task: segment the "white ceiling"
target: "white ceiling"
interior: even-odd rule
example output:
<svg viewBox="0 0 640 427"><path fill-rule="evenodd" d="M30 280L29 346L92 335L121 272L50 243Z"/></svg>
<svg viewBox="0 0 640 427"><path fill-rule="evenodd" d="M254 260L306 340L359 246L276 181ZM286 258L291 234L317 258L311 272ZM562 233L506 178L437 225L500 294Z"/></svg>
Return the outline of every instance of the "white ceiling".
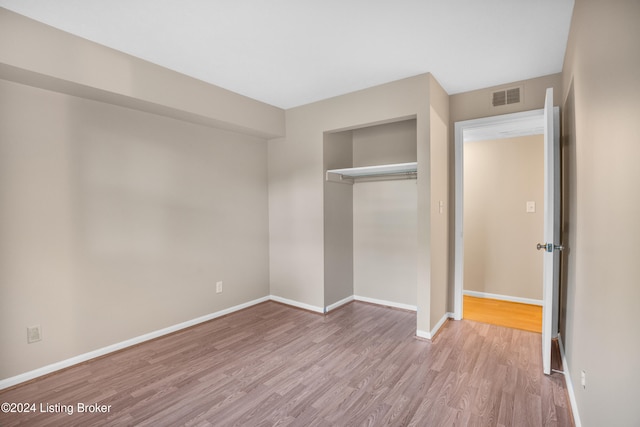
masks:
<svg viewBox="0 0 640 427"><path fill-rule="evenodd" d="M87 39L281 108L288 108L430 71L450 94L561 72L574 0L199 0L0 0L0 6Z"/></svg>

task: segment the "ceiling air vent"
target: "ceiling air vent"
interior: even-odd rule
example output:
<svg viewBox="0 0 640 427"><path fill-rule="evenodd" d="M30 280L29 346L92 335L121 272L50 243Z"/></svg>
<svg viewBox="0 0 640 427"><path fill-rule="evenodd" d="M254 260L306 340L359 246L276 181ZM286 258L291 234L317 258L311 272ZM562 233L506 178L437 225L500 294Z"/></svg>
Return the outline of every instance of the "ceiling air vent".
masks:
<svg viewBox="0 0 640 427"><path fill-rule="evenodd" d="M520 103L522 99L521 96L521 87L515 87L496 91L492 93L492 104L494 107Z"/></svg>

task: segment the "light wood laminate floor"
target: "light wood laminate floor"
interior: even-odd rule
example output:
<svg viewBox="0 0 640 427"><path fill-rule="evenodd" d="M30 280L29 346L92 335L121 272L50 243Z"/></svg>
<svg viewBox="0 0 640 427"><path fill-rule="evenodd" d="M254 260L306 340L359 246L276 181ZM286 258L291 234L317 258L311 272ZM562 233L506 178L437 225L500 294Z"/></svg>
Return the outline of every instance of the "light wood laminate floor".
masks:
<svg viewBox="0 0 640 427"><path fill-rule="evenodd" d="M86 426L177 426L357 426L361 425L424 426L568 426L572 424L564 379L561 374L542 375L540 334L469 321L448 321L433 342L415 339L416 313L358 302L353 302L325 316L268 302L71 368L0 393L0 402L22 402L77 407L78 403L111 405L108 413L56 413L0 414L0 425L57 426L81 425Z"/></svg>
<svg viewBox="0 0 640 427"><path fill-rule="evenodd" d="M519 303L486 298L478 298L465 295L463 302L463 317L466 319L534 332L541 333L542 329L542 306Z"/></svg>

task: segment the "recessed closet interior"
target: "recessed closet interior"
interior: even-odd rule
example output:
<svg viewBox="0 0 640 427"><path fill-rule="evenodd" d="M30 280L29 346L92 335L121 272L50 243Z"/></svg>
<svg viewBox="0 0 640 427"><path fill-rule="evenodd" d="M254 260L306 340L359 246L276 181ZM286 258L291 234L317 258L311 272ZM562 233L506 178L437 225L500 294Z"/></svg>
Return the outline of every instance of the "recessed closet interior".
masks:
<svg viewBox="0 0 640 427"><path fill-rule="evenodd" d="M325 284L324 295L326 307L353 296L359 299L392 304L403 307L415 308L417 303L416 291L417 275L417 189L415 172L369 176L341 181L324 179L324 220L325 256L324 264ZM324 170L413 163L417 161L417 131L415 118L343 131L324 133Z"/></svg>

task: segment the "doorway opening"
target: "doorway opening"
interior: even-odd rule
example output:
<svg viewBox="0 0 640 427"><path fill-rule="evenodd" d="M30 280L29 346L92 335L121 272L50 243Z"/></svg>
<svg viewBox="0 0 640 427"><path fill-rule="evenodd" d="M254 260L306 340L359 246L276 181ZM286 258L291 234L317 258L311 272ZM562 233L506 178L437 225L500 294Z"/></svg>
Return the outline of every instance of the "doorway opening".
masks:
<svg viewBox="0 0 640 427"><path fill-rule="evenodd" d="M476 132L482 133L498 125L499 132L520 133L542 128L544 137L544 224L543 243L539 243L535 246L543 254L543 281L542 358L543 372L548 375L551 373L552 340L557 336L559 289L559 254L564 248L560 241L560 206L561 202L560 185L559 107L553 107L553 88L547 88L545 96L544 109L458 122L455 125L455 228L454 241L455 245L454 256L454 319L462 319L463 313L464 254L463 199L463 165L465 137Z"/></svg>
<svg viewBox="0 0 640 427"><path fill-rule="evenodd" d="M543 222L541 216L543 205L544 156L543 151L544 109L484 118L455 123L455 192L454 319L463 319L464 297L480 297L542 306L542 263L533 249L512 246L513 239L509 240L515 232L535 241L541 235ZM501 262L507 262L506 269L519 269L512 263L527 259L529 267L520 270L527 289L520 292L520 297L513 298L505 287L509 279L501 276ZM471 273L468 278L468 292L465 280L465 255L481 252L481 261L467 268L467 272L473 272L473 279L492 282L491 286L473 283ZM469 234L464 233L466 206L478 210L478 218L484 217L485 221L474 228L468 227ZM465 174L467 174L467 186L469 190L478 189L483 186L495 186L487 193L473 192L481 200L465 199ZM530 170L508 171L523 166L507 162L517 161L523 156L536 156L536 162L529 163ZM469 180L469 162L465 162L465 149L469 157L475 157L476 166L473 181ZM519 191L514 175L521 181L520 190L523 186L527 189L524 194L512 194ZM504 242L500 241L499 235L508 236ZM493 271L487 271L488 264L493 264ZM514 200L518 197L523 198L518 203ZM512 261L505 260L505 256L510 256ZM496 206L505 203L509 206ZM508 181L501 182L501 177Z"/></svg>
<svg viewBox="0 0 640 427"><path fill-rule="evenodd" d="M540 333L542 332L542 293L543 263L539 253L534 248L543 234L544 176L544 135L538 134L513 136L509 134L487 135L485 131L482 136L491 138L479 140L472 137L465 138L464 147L463 170L464 194L464 290L463 318L472 320Z"/></svg>

